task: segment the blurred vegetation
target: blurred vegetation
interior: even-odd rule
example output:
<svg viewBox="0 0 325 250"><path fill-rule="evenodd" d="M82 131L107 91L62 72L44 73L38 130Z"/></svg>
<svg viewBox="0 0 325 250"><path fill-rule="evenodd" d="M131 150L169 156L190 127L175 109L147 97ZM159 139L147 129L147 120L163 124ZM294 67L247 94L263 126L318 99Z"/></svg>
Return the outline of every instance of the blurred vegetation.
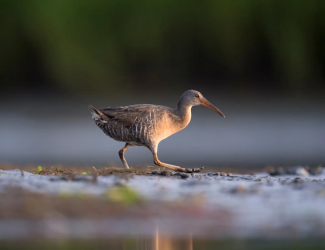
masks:
<svg viewBox="0 0 325 250"><path fill-rule="evenodd" d="M119 203L126 205L129 205L137 203L142 199L140 195L134 190L129 187L125 186L119 186L115 187L111 187L106 194L106 197L111 201Z"/></svg>
<svg viewBox="0 0 325 250"><path fill-rule="evenodd" d="M113 93L120 88L133 90L139 87L147 87L164 88L166 82L184 84L197 81L216 86L226 82L232 82L236 88L244 88L243 82L258 82L262 85L268 82L276 83L277 90L286 89L300 91L323 86L325 60L324 62L325 48L323 44L325 31L325 1L317 0L262 0L176 1L166 0L148 1L140 0L136 1L69 0L46 1L42 0L1 0L0 5L0 79L3 90L34 89L50 86L64 91L94 93Z"/></svg>

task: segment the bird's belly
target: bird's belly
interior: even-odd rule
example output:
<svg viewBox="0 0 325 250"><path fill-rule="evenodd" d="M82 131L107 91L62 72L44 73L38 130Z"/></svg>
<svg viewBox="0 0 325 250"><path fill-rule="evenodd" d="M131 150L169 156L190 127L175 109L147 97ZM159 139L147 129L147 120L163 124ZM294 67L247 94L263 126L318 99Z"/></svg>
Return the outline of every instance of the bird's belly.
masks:
<svg viewBox="0 0 325 250"><path fill-rule="evenodd" d="M169 129L167 128L162 131L157 131L157 135L154 137L156 137L156 141L160 141L165 139L174 134L180 131L181 129L176 130L174 129Z"/></svg>

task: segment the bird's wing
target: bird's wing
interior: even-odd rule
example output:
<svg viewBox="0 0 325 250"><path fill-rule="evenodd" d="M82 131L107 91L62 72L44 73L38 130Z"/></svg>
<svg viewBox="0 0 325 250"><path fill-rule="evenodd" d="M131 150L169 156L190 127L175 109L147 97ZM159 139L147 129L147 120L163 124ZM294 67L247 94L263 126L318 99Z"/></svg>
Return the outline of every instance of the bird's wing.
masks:
<svg viewBox="0 0 325 250"><path fill-rule="evenodd" d="M106 121L116 121L122 123L125 127L129 127L131 126L140 120L145 118L150 117L159 116L160 112L161 106L144 104L140 105L123 106L115 107L109 107L98 110L101 112L107 117Z"/></svg>

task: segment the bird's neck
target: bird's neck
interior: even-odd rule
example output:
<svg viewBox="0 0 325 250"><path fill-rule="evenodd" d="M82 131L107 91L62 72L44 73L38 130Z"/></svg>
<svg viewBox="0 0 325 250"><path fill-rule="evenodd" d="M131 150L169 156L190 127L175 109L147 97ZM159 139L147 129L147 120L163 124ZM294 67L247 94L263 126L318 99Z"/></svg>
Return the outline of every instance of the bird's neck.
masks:
<svg viewBox="0 0 325 250"><path fill-rule="evenodd" d="M175 113L179 118L180 125L184 128L185 127L188 125L191 119L191 110L192 106L191 105L187 105L181 102L180 102L175 110Z"/></svg>

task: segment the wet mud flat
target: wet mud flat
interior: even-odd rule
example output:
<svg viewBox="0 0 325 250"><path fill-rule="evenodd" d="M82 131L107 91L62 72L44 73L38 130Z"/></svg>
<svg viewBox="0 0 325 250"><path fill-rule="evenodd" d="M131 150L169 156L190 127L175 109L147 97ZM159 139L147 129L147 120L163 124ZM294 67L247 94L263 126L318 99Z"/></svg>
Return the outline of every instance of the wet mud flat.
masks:
<svg viewBox="0 0 325 250"><path fill-rule="evenodd" d="M216 240L235 239L239 240L308 239L321 240L325 235L325 173L323 168L311 169L297 167L289 170L273 169L268 172L251 175L215 172L205 173L177 173L161 169L149 168L143 170L131 169L127 171L118 168L96 169L87 172L66 170L55 168L44 169L40 171L0 170L0 240L29 239L113 239L126 236L156 238L155 237L185 239L189 238Z"/></svg>

